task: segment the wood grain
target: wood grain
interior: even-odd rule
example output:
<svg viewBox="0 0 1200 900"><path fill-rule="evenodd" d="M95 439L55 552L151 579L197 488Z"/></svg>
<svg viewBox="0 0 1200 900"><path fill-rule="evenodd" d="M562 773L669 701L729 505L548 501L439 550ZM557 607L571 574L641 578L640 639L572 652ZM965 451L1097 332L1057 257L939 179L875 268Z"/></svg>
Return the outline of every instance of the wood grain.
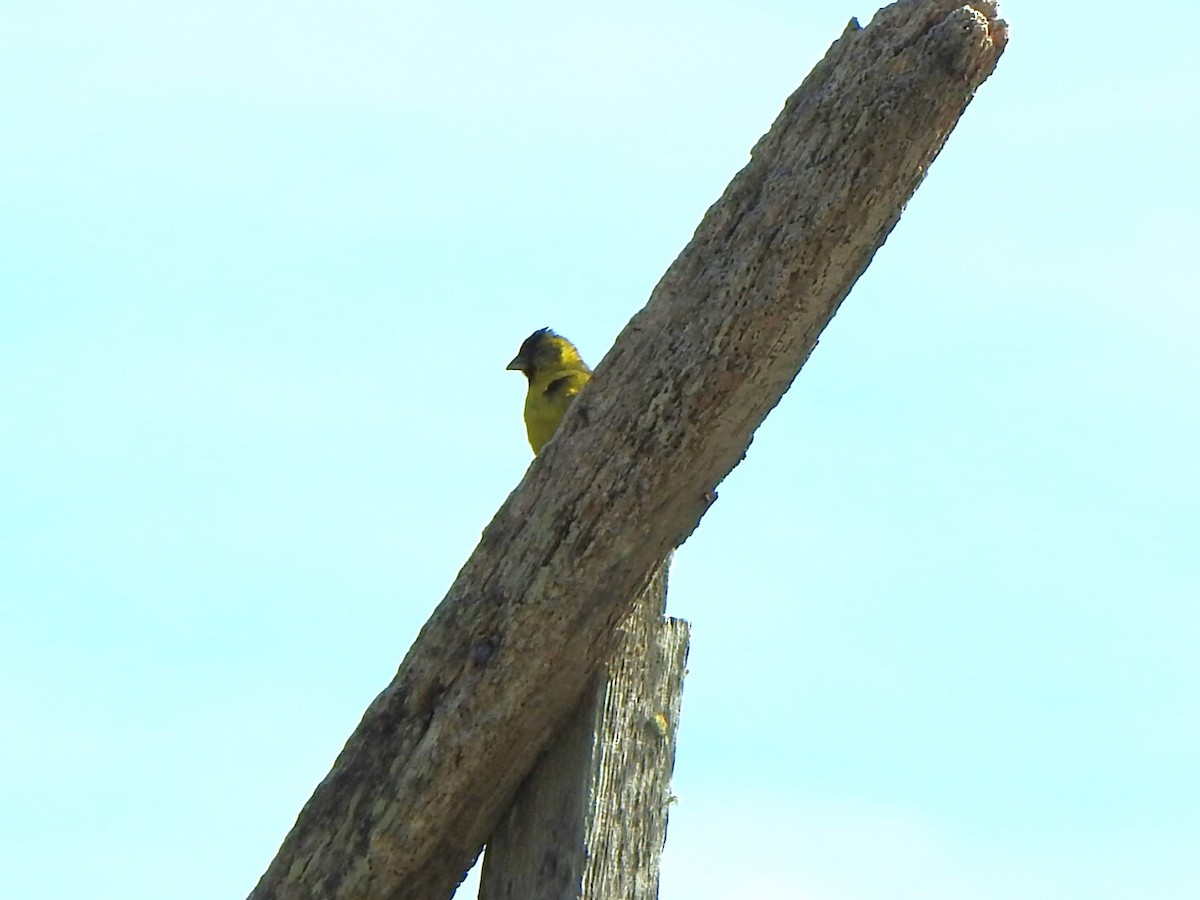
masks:
<svg viewBox="0 0 1200 900"><path fill-rule="evenodd" d="M662 616L666 597L666 564L619 629L615 654L595 675L579 707L527 777L486 847L478 900L654 900L658 895L660 854L666 839L668 811L673 801L670 787L689 637L687 622Z"/></svg>

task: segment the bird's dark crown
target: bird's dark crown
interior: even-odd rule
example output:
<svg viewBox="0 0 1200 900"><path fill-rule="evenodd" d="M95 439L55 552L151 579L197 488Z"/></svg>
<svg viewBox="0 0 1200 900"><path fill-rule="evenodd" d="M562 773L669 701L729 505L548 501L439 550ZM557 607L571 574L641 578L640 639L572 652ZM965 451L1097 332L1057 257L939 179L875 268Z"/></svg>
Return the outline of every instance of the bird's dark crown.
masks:
<svg viewBox="0 0 1200 900"><path fill-rule="evenodd" d="M532 333L521 345L518 356L528 359L532 359L539 349L549 343L552 339L561 337L549 327L544 327Z"/></svg>
<svg viewBox="0 0 1200 900"><path fill-rule="evenodd" d="M549 328L543 328L534 332L523 342L517 355L507 368L524 372L531 382L538 377L565 369L590 371L580 358L577 350L572 343Z"/></svg>

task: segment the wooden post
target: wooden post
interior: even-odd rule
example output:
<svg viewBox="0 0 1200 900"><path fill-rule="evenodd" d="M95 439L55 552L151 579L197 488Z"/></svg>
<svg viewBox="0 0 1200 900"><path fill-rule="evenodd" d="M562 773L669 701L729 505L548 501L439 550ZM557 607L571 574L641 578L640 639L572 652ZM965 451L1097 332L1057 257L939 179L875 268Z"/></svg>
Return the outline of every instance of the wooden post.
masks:
<svg viewBox="0 0 1200 900"><path fill-rule="evenodd" d="M250 896L258 900L442 900L452 895L543 750L561 733L599 667L611 658L618 630L663 559L695 530L722 480L744 457L754 432L791 384L820 335L888 235L979 86L991 74L1008 39L993 0L897 0L862 29L854 21L805 80L654 290L648 303L627 325L522 481L500 509L389 683L370 705L330 771L315 790Z"/></svg>
<svg viewBox="0 0 1200 900"><path fill-rule="evenodd" d="M690 632L685 621L664 617L667 568L664 564L621 627L615 655L594 678L582 703L518 791L516 798L486 847L478 900L656 900L658 893L660 854L665 841L682 687Z"/></svg>

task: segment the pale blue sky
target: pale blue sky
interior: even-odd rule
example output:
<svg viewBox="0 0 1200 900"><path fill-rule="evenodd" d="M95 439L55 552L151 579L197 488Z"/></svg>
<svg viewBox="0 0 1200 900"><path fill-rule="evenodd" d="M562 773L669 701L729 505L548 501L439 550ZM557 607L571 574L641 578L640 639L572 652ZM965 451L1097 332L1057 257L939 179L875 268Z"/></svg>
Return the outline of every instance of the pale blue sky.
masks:
<svg viewBox="0 0 1200 900"><path fill-rule="evenodd" d="M576 10L557 4L212 3L189 7L126 2L0 5L0 509L0 865L13 900L243 897L529 461L520 418L524 381L503 367L530 330L551 324L597 363L793 90L853 14L866 23L874 7L759 2L626 4ZM1012 42L910 207L673 568L670 609L694 623L662 897L938 900L1200 897L1200 474L1195 247L1200 228L1196 133L1200 70L1183 1L1108 10L1011 0Z"/></svg>

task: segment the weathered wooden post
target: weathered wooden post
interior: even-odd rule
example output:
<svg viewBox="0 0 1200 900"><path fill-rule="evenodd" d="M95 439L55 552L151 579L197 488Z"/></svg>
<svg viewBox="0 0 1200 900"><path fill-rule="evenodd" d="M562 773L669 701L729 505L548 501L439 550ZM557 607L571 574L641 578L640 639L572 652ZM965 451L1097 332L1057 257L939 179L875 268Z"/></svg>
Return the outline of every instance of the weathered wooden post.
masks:
<svg viewBox="0 0 1200 900"><path fill-rule="evenodd" d="M668 567L664 563L622 626L614 656L595 675L580 705L522 785L485 850L478 900L653 900L658 896L659 858L665 839L682 687L688 648L688 623L664 616Z"/></svg>
<svg viewBox="0 0 1200 900"><path fill-rule="evenodd" d="M638 313L628 324L546 448L485 530L480 543L408 652L394 679L375 699L250 896L256 900L438 900L449 897L511 805L513 796L545 748L562 732L598 668L612 657L619 631L663 559L696 528L721 480L742 460L754 431L786 391L835 312L892 228L979 85L990 75L1007 41L1007 28L992 0L901 0L880 11L865 30L853 22L801 85Z"/></svg>

